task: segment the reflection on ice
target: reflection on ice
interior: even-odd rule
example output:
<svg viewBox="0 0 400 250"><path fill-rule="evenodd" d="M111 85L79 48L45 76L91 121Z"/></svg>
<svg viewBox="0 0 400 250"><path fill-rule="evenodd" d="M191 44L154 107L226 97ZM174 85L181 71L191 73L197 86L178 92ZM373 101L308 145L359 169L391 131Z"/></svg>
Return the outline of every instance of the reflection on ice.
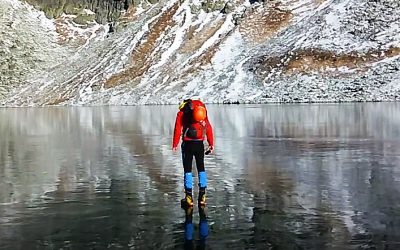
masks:
<svg viewBox="0 0 400 250"><path fill-rule="evenodd" d="M209 179L207 216L210 236L206 244L216 249L231 248L266 248L270 247L320 249L370 247L395 249L399 247L400 207L400 107L397 103L386 104L284 105L267 105L209 106L210 119L215 128L216 142L215 154L205 158ZM155 248L159 249L184 247L182 223L186 220L183 211L179 209L179 201L183 194L182 171L180 153L172 153L170 146L176 106L146 106L142 107L113 107L0 109L0 248L108 248Z"/></svg>

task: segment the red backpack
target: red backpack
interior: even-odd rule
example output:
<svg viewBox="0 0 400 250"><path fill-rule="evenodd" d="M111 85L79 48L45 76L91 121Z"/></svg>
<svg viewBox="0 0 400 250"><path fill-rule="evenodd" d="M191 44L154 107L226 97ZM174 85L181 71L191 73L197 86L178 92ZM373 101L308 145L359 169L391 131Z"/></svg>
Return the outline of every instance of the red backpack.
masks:
<svg viewBox="0 0 400 250"><path fill-rule="evenodd" d="M207 111L203 103L199 101L192 101L191 99L187 99L181 104L179 108L183 113L183 118L182 122L183 126L183 137L188 138L192 140L203 140L205 131L205 123L204 121L207 117Z"/></svg>

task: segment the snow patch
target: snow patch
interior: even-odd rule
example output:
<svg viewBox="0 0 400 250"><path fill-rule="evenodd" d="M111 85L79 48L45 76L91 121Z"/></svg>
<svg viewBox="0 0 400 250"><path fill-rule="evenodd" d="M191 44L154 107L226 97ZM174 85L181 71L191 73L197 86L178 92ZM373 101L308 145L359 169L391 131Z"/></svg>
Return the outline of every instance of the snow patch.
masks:
<svg viewBox="0 0 400 250"><path fill-rule="evenodd" d="M213 67L218 73L218 71L222 71L227 68L235 64L235 61L243 52L242 46L244 45L242 37L239 31L235 30L232 35L229 36L221 45L219 49L215 54L211 61Z"/></svg>
<svg viewBox="0 0 400 250"><path fill-rule="evenodd" d="M83 9L83 14L90 15L95 15L95 13L89 9Z"/></svg>
<svg viewBox="0 0 400 250"><path fill-rule="evenodd" d="M329 13L327 13L329 14L325 16L325 18L327 25L331 26L332 29L338 29L340 26L340 22L338 17L335 13L331 12Z"/></svg>
<svg viewBox="0 0 400 250"><path fill-rule="evenodd" d="M143 8L143 3L141 2L136 8L135 16L137 16L141 14L147 10Z"/></svg>
<svg viewBox="0 0 400 250"><path fill-rule="evenodd" d="M172 55L179 49L183 41L186 34L187 33L185 31L189 28L191 24L191 20L192 16L190 6L189 6L187 1L182 4L180 8L183 8L185 11L183 15L185 19L185 23L180 27L179 27L175 33L175 38L171 46L162 54L159 62L151 67L150 69L158 68L159 67L166 63L170 57Z"/></svg>
<svg viewBox="0 0 400 250"><path fill-rule="evenodd" d="M243 66L243 64L250 58L246 58L240 62L235 68L235 77L233 82L229 87L228 92L229 90L229 95L228 93L227 98L234 100L238 98L242 95L243 91L244 84L246 81L244 80L248 77L247 72L244 71Z"/></svg>
<svg viewBox="0 0 400 250"><path fill-rule="evenodd" d="M225 21L219 30L203 44L199 50L187 60L184 64L185 65L191 60L199 56L207 49L213 45L219 40L222 35L227 33L232 30L235 26L232 21L232 14L227 15L227 16ZM222 14L219 18L223 18Z"/></svg>

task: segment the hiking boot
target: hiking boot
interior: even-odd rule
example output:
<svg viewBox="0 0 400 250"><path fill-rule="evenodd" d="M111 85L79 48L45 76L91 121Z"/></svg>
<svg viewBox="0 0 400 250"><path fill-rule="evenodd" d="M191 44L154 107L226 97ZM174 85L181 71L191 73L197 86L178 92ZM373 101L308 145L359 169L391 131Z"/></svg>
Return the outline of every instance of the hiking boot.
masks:
<svg viewBox="0 0 400 250"><path fill-rule="evenodd" d="M192 194L185 193L185 197L181 200L181 205L183 208L192 207L193 207L193 199Z"/></svg>
<svg viewBox="0 0 400 250"><path fill-rule="evenodd" d="M205 191L200 190L199 195L198 202L199 206L205 206L206 204L206 198Z"/></svg>

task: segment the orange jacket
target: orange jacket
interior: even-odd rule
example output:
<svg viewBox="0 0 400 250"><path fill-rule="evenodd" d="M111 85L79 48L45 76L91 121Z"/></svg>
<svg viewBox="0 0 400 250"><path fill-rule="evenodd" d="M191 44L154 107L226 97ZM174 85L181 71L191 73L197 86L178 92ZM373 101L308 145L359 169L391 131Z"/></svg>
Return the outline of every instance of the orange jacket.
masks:
<svg viewBox="0 0 400 250"><path fill-rule="evenodd" d="M188 119L185 120L184 113L181 109L177 114L175 124L173 140L172 144L173 148L177 147L181 136L183 141L199 140L204 141L204 130L206 135L209 146L214 146L213 134L213 130L207 116L203 122L197 122L189 124ZM197 132L195 138L186 136L186 132L189 127L195 128ZM205 107L204 103L198 100L192 100L193 107L199 105Z"/></svg>

